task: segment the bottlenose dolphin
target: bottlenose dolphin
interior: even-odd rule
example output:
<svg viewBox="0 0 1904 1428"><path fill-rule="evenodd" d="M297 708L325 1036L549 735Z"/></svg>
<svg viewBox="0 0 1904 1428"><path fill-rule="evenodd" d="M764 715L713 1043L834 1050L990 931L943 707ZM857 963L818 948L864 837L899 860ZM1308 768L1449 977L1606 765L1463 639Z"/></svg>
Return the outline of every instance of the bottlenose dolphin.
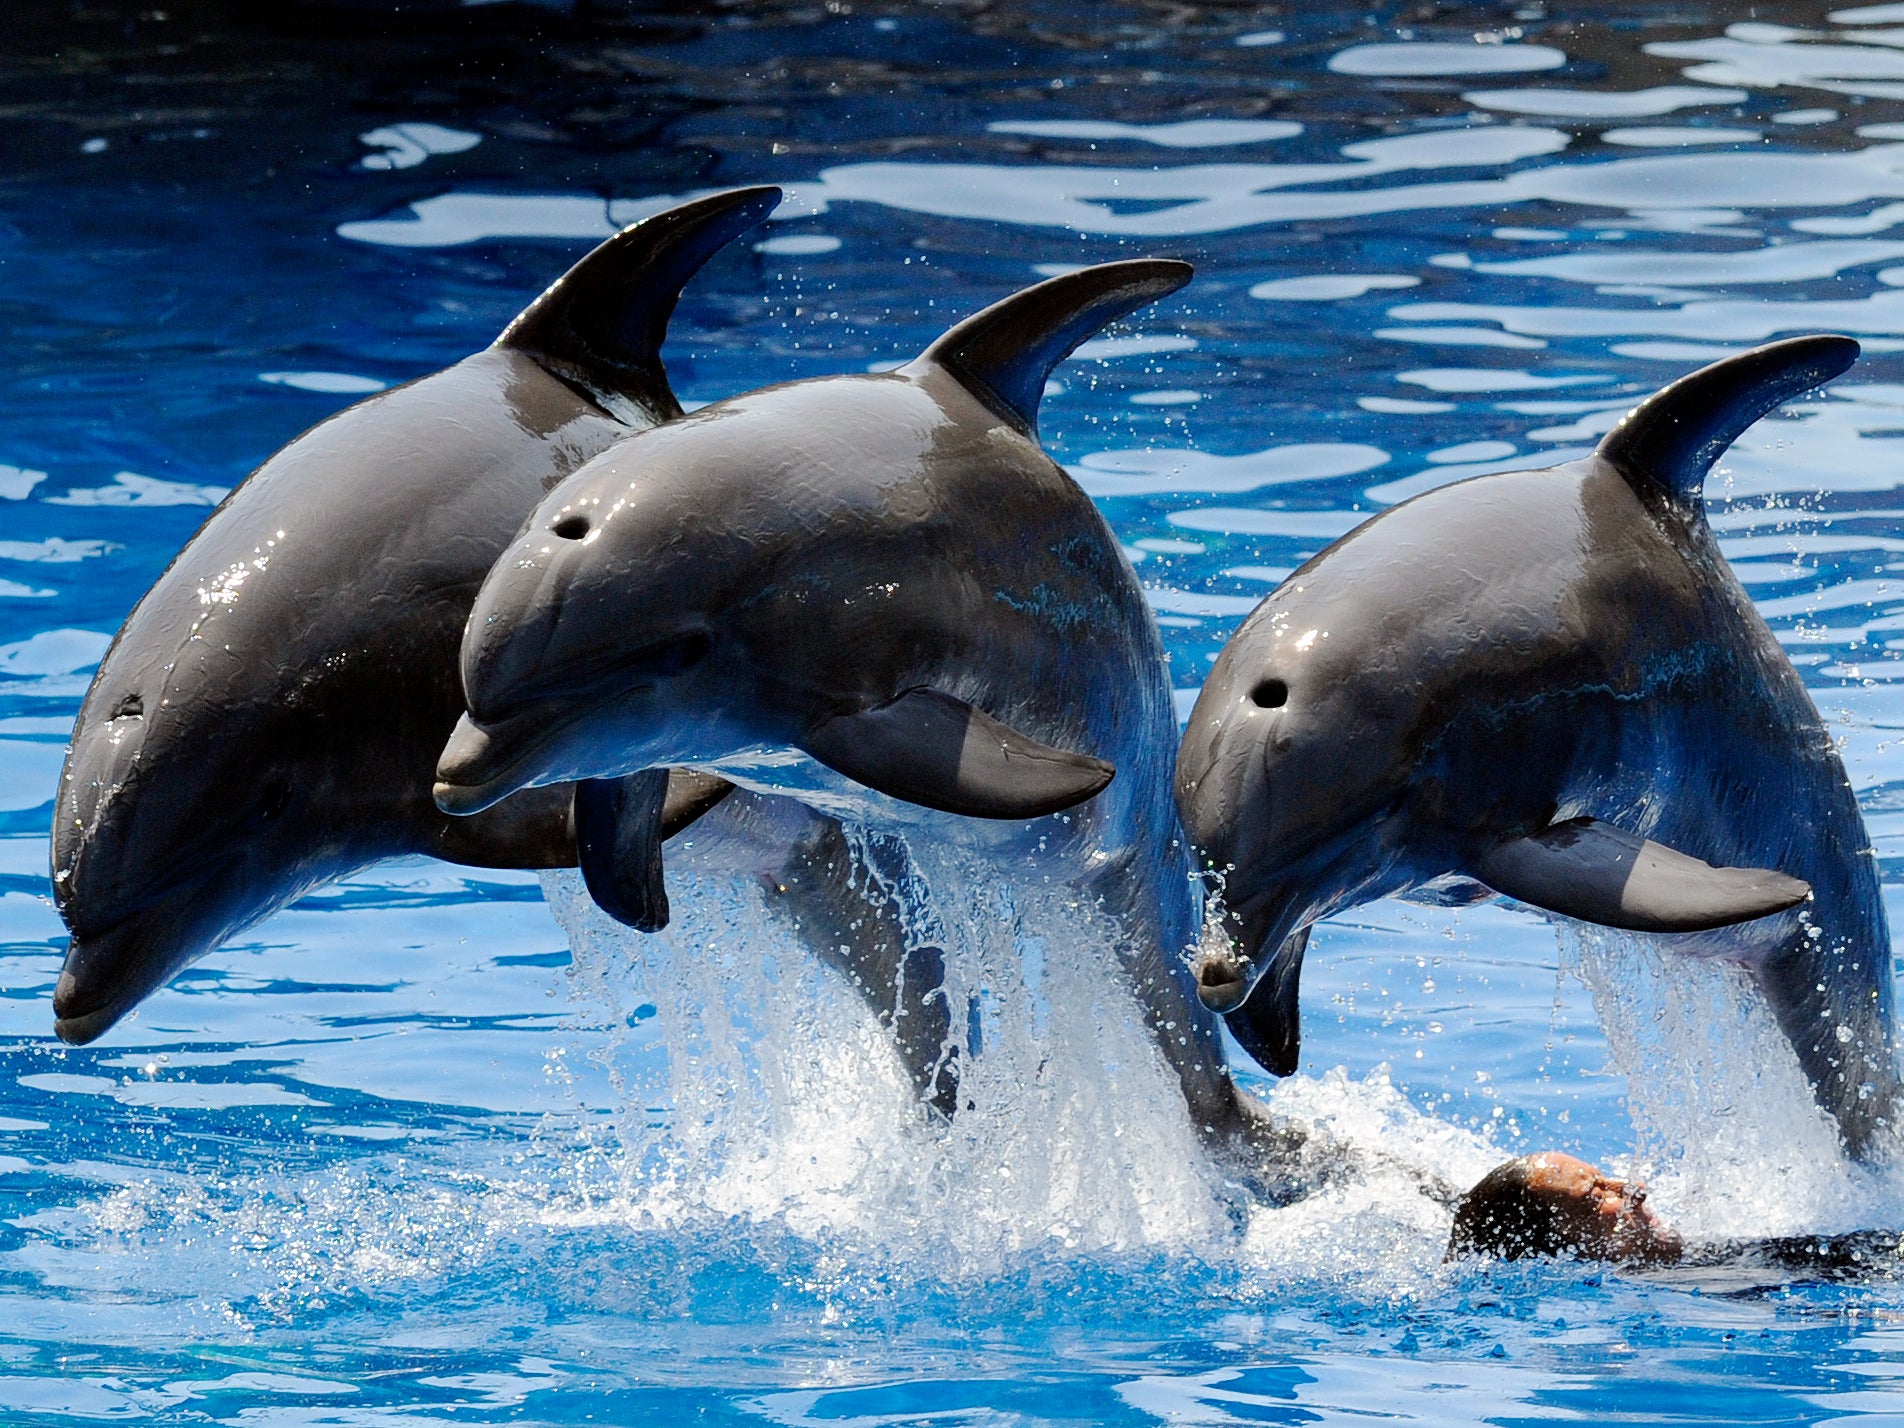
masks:
<svg viewBox="0 0 1904 1428"><path fill-rule="evenodd" d="M1635 408L1586 459L1548 469L1485 475L1425 493L1370 519L1296 570L1249 616L1215 662L1180 744L1176 788L1186 830L1222 880L1229 948L1209 948L1197 966L1201 993L1266 1070L1289 1075L1298 1063L1300 967L1311 923L1356 903L1413 890L1455 901L1497 893L1565 918L1663 936L1669 948L1732 959L1748 968L1849 1149L1863 1155L1898 1102L1890 948L1873 854L1846 771L1802 681L1729 568L1704 517L1703 482L1714 461L1759 416L1846 370L1859 351L1852 340L1824 335L1780 342L1716 363L1673 384Z"/></svg>
<svg viewBox="0 0 1904 1428"><path fill-rule="evenodd" d="M72 936L54 999L57 1033L76 1044L93 1040L180 968L313 887L384 857L417 852L479 866L554 867L577 862L576 822L601 845L623 792L614 786L537 789L470 819L444 817L430 798L437 752L462 707L456 650L479 581L542 495L582 462L633 432L681 415L658 355L680 289L714 252L772 211L780 191L754 187L687 203L630 228L595 249L521 314L492 346L443 371L353 405L294 440L233 491L136 606L105 657L80 711L59 791L52 839L53 889ZM929 966L912 967L908 1007L885 970L899 935L860 903L830 822L801 807L767 812L735 799L699 843L716 866L763 875L789 894L781 902L828 932L816 950L851 972L879 1014L921 1038L947 1021L930 997ZM714 806L732 786L680 771L662 779L665 837ZM914 1081L944 1108L951 1080L935 1056L910 1058ZM613 898L614 877L592 867L590 882Z"/></svg>
<svg viewBox="0 0 1904 1428"><path fill-rule="evenodd" d="M579 469L543 502L486 579L471 614L461 659L468 711L442 753L436 799L447 811L477 815L529 787L684 765L794 797L875 828L915 829L925 840L985 848L1002 875L1051 879L1115 920L1125 973L1201 1125L1231 1129L1237 1107L1212 1017L1197 1000L1185 957L1201 916L1169 789L1174 718L1160 641L1134 572L1091 500L1037 445L1036 414L1049 370L1096 330L1183 285L1186 264L1135 260L1086 269L1032 287L960 323L899 371L804 381L745 394L633 437ZM630 840L623 856L659 884L661 860L652 840Z"/></svg>

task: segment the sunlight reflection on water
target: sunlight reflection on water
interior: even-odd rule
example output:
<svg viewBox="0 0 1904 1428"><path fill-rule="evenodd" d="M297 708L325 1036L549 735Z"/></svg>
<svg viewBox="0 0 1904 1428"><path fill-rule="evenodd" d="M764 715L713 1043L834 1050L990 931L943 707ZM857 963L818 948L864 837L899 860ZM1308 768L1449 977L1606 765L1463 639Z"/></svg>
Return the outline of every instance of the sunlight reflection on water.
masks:
<svg viewBox="0 0 1904 1428"><path fill-rule="evenodd" d="M515 46L513 68L468 38L495 91L438 94L371 46L311 38L308 61L347 99L311 107L276 61L203 83L199 121L47 100L1 241L23 342L0 412L0 1404L15 1419L680 1420L700 1412L781 1422L1260 1422L1376 1412L1692 1422L1892 1413L1903 1353L1896 1286L1697 1296L1576 1266L1443 1266L1446 1211L1420 1185L1541 1144L1634 1160L1707 1233L1828 1229L1899 1213L1892 1179L1848 1171L1780 1079L1776 1044L1730 1023L1738 988L1638 950L1568 947L1548 927L1494 906L1455 913L1383 903L1320 930L1307 972L1302 1073L1271 1090L1283 1113L1387 1158L1297 1206L1245 1209L1142 1091L1125 1107L1081 1071L1027 1115L1070 1116L1054 1141L1000 1100L990 1147L934 1141L909 1106L876 1029L820 968L694 967L678 943L618 947L611 937L573 961L533 877L400 862L307 898L185 974L105 1044L77 1052L49 1041L49 994L63 944L46 896L44 827L64 735L90 670L128 607L215 501L273 447L359 395L487 343L586 244L689 193L774 180L791 191L770 230L721 258L684 298L669 361L689 405L778 379L904 360L955 317L1045 272L1141 252L1193 258L1200 279L1060 368L1042 418L1047 444L1101 504L1164 623L1181 708L1234 624L1274 581L1381 505L1468 476L1586 452L1636 398L1697 364L1781 333L1838 330L1868 356L1828 393L1762 422L1731 451L1713 481L1714 524L1834 727L1886 872L1904 870L1904 19L1900 6L1783 18L1494 13L1412 31L1321 10L1262 19L1188 8L1127 23L993 6L985 18L764 9ZM1063 1047L1081 1059L1108 1001L1013 1053ZM1628 1093L1626 1074L1665 1061L1687 1075L1679 1097ZM667 1068L660 1023L715 1068L704 1081ZM1751 1215L1753 1188L1778 1174L1782 1199ZM958 1190L1001 1165L1028 1181Z"/></svg>

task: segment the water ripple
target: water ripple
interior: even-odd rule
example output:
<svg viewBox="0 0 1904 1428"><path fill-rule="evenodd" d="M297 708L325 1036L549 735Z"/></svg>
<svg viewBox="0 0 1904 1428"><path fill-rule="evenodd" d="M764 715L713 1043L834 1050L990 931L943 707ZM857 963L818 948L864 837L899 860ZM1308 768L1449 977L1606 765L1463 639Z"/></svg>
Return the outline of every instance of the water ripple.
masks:
<svg viewBox="0 0 1904 1428"><path fill-rule="evenodd" d="M46 812L64 739L110 630L222 494L274 447L331 409L474 351L588 243L696 192L754 180L790 189L772 225L697 276L673 318L667 360L688 406L786 377L890 367L966 312L1040 276L1149 252L1193 259L1198 282L1078 353L1044 399L1043 438L1101 505L1163 625L1180 713L1226 635L1271 585L1374 509L1453 480L1582 456L1636 399L1694 366L1777 335L1836 329L1866 341L1858 369L1747 433L1711 482L1713 527L1829 718L1866 811L1894 917L1904 908L1904 283L1904 6L1865 6L1782 26L1675 12L1673 31L1625 29L1576 5L1497 25L1309 8L1274 21L1192 4L1161 23L1006 2L977 9L753 6L610 21L582 6L526 38L512 7L372 45L301 31L294 64L246 30L143 71L140 45L62 10L60 56L6 59L19 170L1 239L16 359L0 424L0 988L0 1411L26 1422L73 1416L387 1422L597 1420L1236 1422L1349 1414L1539 1416L1753 1420L1887 1412L1897 1376L1896 1285L1662 1284L1570 1266L1443 1265L1447 1211L1420 1188L1539 1144L1660 1171L1659 1203L1706 1233L1892 1222L1895 1185L1845 1167L1724 969L1665 966L1622 944L1558 949L1547 926L1508 909L1372 905L1320 928L1305 971L1303 1067L1270 1093L1281 1116L1341 1134L1374 1165L1293 1207L1251 1205L1215 1171L1146 1080L1097 940L1064 908L1027 921L1039 958L983 967L976 1016L1017 1017L1034 960L1066 993L1014 1028L967 1141L921 1123L872 1021L837 977L780 949L763 959L747 915L687 943L561 927L532 876L398 861L321 890L183 974L100 1047L61 1048L47 1030L63 935L46 886ZM728 905L677 886L683 920L703 929ZM104 76L159 105L113 109Z"/></svg>

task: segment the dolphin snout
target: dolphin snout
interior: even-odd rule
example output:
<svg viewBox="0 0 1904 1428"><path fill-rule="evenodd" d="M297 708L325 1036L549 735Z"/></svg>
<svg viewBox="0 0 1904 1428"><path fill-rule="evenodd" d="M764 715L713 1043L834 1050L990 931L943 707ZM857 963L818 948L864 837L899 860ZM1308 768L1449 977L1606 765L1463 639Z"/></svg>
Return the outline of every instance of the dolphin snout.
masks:
<svg viewBox="0 0 1904 1428"><path fill-rule="evenodd" d="M157 981L146 973L149 950L144 918L135 917L98 936L72 937L53 996L56 1036L70 1044L84 1046L108 1031Z"/></svg>
<svg viewBox="0 0 1904 1428"><path fill-rule="evenodd" d="M105 1033L120 1017L119 1007L111 1001L99 1004L95 995L77 979L69 968L62 971L54 992L55 1032L59 1039L71 1045L87 1045Z"/></svg>
<svg viewBox="0 0 1904 1428"><path fill-rule="evenodd" d="M496 756L496 742L489 731L466 714L460 717L439 759L438 774L440 779L459 785L469 785L483 783L494 774L491 768Z"/></svg>
<svg viewBox="0 0 1904 1428"><path fill-rule="evenodd" d="M96 997L90 994L90 990L82 984L73 967L67 966L62 969L56 984L53 1000L56 1017L63 1021L85 1015L92 1010Z"/></svg>
<svg viewBox="0 0 1904 1428"><path fill-rule="evenodd" d="M469 712L461 715L439 754L431 800L441 812L458 817L474 816L538 781L538 776L546 772L544 756L578 715L576 709L540 700L507 716L490 720Z"/></svg>
<svg viewBox="0 0 1904 1428"><path fill-rule="evenodd" d="M1229 952L1205 952L1196 961L1193 968L1199 1000L1210 1010L1219 1014L1227 1014L1241 1006L1247 997L1249 984L1245 967Z"/></svg>
<svg viewBox="0 0 1904 1428"><path fill-rule="evenodd" d="M494 723L481 722L467 713L460 718L440 756L432 794L438 809L453 816L468 816L480 812L534 782L541 770L537 756L550 747L573 719L545 705Z"/></svg>
<svg viewBox="0 0 1904 1428"><path fill-rule="evenodd" d="M1243 899L1260 906L1261 899L1245 893L1249 866L1262 844L1263 808L1267 801L1261 765L1253 739L1233 733L1227 738L1219 722L1202 716L1201 705L1185 735L1178 760L1176 794L1182 825L1206 867L1222 876L1225 899ZM1199 1001L1218 1015L1234 1012L1247 1000L1254 983L1249 955L1260 944L1253 927L1245 927L1233 902L1224 917L1222 948L1207 944L1192 966Z"/></svg>

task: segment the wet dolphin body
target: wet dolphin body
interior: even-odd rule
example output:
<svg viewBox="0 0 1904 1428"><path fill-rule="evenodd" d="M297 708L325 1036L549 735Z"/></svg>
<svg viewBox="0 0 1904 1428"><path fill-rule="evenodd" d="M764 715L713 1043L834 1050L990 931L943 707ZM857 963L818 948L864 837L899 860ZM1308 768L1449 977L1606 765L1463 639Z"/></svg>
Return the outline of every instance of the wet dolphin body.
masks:
<svg viewBox="0 0 1904 1428"><path fill-rule="evenodd" d="M754 189L690 204L626 231L594 251L517 319L494 345L438 373L358 403L295 439L243 482L207 521L125 620L81 707L58 795L52 839L53 889L73 936L54 998L58 1032L69 1041L91 1041L182 966L313 886L384 856L418 851L477 865L540 867L574 862L568 790L555 790L508 803L478 822L442 818L428 798L433 747L460 707L453 660L461 625L484 571L543 493L582 462L634 430L680 414L659 361L659 345L681 286L718 247L765 215L778 194Z"/></svg>
<svg viewBox="0 0 1904 1428"><path fill-rule="evenodd" d="M316 885L386 856L421 852L468 864L538 868L576 863L570 789L548 788L508 800L476 819L446 818L430 799L437 753L463 706L456 662L463 624L481 578L544 492L584 461L635 431L681 415L658 353L680 288L714 251L772 211L779 191L760 187L693 201L624 231L592 252L519 317L493 346L438 373L356 404L293 441L232 492L136 607L105 657L79 714L57 802L51 849L57 903L73 935L53 1001L60 1036L90 1042L183 966ZM849 874L822 821L801 809L801 827L766 820L792 840L756 868L816 907L848 891ZM719 781L676 777L667 827L683 825L726 790ZM730 865L749 856L745 827L763 816L741 799L719 818L737 826L704 840Z"/></svg>
<svg viewBox="0 0 1904 1428"><path fill-rule="evenodd" d="M1454 900L1498 893L1569 919L1662 935L1670 948L1733 959L1749 968L1813 1087L1852 1152L1864 1154L1898 1102L1890 947L1872 852L1846 772L1801 680L1726 563L1704 516L1703 481L1714 461L1759 416L1845 370L1859 350L1848 338L1810 337L1776 343L1699 370L1639 405L1586 459L1550 469L1486 475L1425 493L1369 520L1295 571L1245 622L1220 655L1196 704L1178 756L1177 789L1185 827L1213 868L1225 871L1226 926L1235 948L1207 952L1197 968L1202 993L1258 1061L1279 1075L1297 1066L1299 973L1311 923L1379 896L1422 890Z"/></svg>
<svg viewBox="0 0 1904 1428"><path fill-rule="evenodd" d="M443 752L437 796L444 809L477 814L525 787L685 764L802 798L876 828L909 829L1063 881L1118 921L1126 974L1202 1125L1229 1128L1237 1108L1211 1015L1198 1003L1182 952L1195 938L1200 913L1168 786L1175 725L1160 641L1134 573L1092 502L1037 445L1036 412L1049 370L1098 328L1182 286L1191 270L1179 263L1126 261L1051 279L958 324L912 363L893 373L812 380L746 394L633 438L581 468L545 500L483 584L463 647L467 715ZM628 850L659 882L659 854Z"/></svg>

